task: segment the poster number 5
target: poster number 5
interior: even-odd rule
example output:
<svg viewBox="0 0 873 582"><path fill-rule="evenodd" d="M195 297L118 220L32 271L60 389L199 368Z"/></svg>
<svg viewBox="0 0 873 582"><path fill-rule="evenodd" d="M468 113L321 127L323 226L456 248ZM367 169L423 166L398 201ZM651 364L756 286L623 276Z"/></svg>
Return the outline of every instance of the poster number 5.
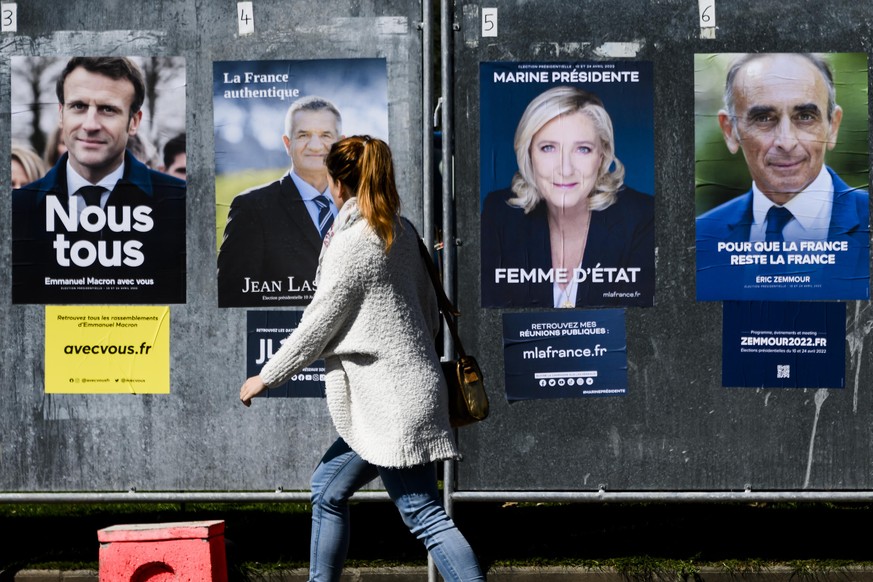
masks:
<svg viewBox="0 0 873 582"><path fill-rule="evenodd" d="M238 6L237 11L238 15L239 35L242 36L249 35L254 33L253 6L253 2L249 1L247 2L238 2Z"/></svg>
<svg viewBox="0 0 873 582"><path fill-rule="evenodd" d="M482 37L498 37L497 26L497 7L493 8L482 8Z"/></svg>
<svg viewBox="0 0 873 582"><path fill-rule="evenodd" d="M17 32L17 3L2 3L0 6L0 32Z"/></svg>

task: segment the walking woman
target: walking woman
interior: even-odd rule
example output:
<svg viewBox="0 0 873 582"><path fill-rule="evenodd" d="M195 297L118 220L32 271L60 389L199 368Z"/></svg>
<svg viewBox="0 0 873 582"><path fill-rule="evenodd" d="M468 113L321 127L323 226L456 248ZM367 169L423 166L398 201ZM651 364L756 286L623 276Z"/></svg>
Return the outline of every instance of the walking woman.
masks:
<svg viewBox="0 0 873 582"><path fill-rule="evenodd" d="M246 380L240 391L240 400L248 407L253 396L281 383L316 359L324 358L326 369L326 401L339 438L328 450L312 475L312 529L310 555L310 582L338 581L341 574L349 543L349 498L354 492L379 476L409 529L426 546L443 578L448 581L484 580L473 550L440 504L435 462L459 456L449 423L447 393L434 344L440 317L433 287L420 254L415 229L399 215L400 206L390 149L383 141L366 136L354 136L335 143L325 158L332 197L340 211L323 246L316 277L317 289L298 326L257 375Z"/></svg>

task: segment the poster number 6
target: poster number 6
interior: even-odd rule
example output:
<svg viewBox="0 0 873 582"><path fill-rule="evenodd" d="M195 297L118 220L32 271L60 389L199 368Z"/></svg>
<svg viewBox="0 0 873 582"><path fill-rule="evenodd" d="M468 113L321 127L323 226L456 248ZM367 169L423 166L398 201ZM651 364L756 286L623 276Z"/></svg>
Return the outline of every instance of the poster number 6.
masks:
<svg viewBox="0 0 873 582"><path fill-rule="evenodd" d="M497 8L482 8L482 37L498 37L497 28Z"/></svg>
<svg viewBox="0 0 873 582"><path fill-rule="evenodd" d="M239 35L242 36L249 35L254 33L253 6L253 2L249 1L247 2L238 2L238 9L237 7L239 30Z"/></svg>
<svg viewBox="0 0 873 582"><path fill-rule="evenodd" d="M698 0L699 9L700 25L701 28L716 28L715 17L715 0Z"/></svg>
<svg viewBox="0 0 873 582"><path fill-rule="evenodd" d="M17 32L17 3L2 3L0 6L0 32Z"/></svg>

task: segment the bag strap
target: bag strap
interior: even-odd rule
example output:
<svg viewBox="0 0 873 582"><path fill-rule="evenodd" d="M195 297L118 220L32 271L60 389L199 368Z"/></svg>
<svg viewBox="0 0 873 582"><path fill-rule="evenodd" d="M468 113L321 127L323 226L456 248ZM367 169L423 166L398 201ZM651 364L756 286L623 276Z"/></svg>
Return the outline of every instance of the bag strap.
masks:
<svg viewBox="0 0 873 582"><path fill-rule="evenodd" d="M452 335L454 342L455 349L460 357L465 357L466 353L463 347L457 328L457 322L456 320L460 313L447 296L441 283L440 276L434 263L422 239L417 236L420 252L429 274L436 293L439 307L446 321Z"/></svg>

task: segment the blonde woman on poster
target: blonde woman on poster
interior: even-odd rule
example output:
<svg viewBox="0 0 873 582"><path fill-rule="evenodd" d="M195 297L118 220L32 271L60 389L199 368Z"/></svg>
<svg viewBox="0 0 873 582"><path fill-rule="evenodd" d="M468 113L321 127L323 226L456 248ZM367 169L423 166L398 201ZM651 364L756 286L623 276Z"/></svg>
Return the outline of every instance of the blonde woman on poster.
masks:
<svg viewBox="0 0 873 582"><path fill-rule="evenodd" d="M592 305L651 305L654 288L654 199L623 184L624 167L615 155L615 139L612 122L599 96L574 86L557 86L543 92L529 103L517 126L514 143L518 166L511 188L490 193L485 201L482 216L482 305L493 307L578 307Z"/></svg>

